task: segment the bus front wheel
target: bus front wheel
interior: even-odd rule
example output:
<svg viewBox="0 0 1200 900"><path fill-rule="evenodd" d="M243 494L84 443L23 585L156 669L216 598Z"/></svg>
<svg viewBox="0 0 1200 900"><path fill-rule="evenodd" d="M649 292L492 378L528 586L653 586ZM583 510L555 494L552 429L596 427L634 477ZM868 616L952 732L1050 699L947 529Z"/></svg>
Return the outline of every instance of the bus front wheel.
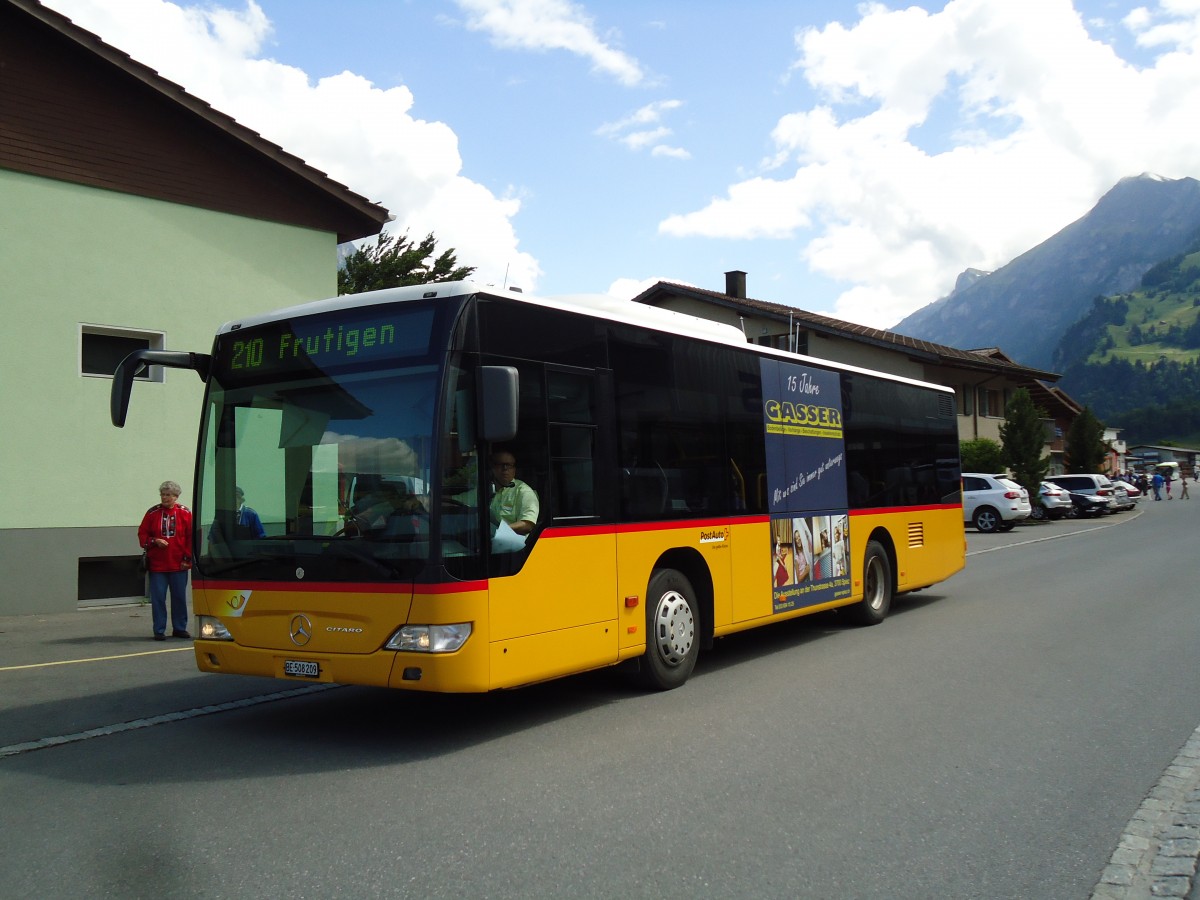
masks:
<svg viewBox="0 0 1200 900"><path fill-rule="evenodd" d="M863 599L857 604L849 608L856 623L863 625L875 625L883 621L888 614L893 597L892 566L887 553L883 546L876 541L869 541L864 558L863 579Z"/></svg>
<svg viewBox="0 0 1200 900"><path fill-rule="evenodd" d="M688 579L681 572L671 569L662 569L654 572L649 582L647 594L647 648L640 665L641 680L647 687L658 690L669 690L683 685L693 671L699 652L700 636L698 632L699 612L694 591Z"/></svg>

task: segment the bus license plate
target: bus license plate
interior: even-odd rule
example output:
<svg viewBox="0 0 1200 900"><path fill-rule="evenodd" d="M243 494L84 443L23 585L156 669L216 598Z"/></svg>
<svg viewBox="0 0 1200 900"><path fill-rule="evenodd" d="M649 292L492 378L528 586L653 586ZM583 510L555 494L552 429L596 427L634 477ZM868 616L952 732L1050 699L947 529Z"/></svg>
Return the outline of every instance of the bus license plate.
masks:
<svg viewBox="0 0 1200 900"><path fill-rule="evenodd" d="M317 662L309 661L289 660L285 660L284 667L284 674L289 675L314 678L319 676L319 666Z"/></svg>

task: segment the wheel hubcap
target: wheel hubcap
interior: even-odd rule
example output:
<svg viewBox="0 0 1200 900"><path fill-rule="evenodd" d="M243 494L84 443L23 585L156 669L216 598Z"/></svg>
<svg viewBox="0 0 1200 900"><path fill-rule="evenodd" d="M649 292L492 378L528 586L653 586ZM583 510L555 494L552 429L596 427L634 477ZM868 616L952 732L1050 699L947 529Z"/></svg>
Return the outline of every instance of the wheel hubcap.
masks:
<svg viewBox="0 0 1200 900"><path fill-rule="evenodd" d="M671 666L677 666L686 659L691 649L695 636L695 620L690 606L685 598L677 592L671 591L662 596L658 604L655 619L655 640L661 660Z"/></svg>
<svg viewBox="0 0 1200 900"><path fill-rule="evenodd" d="M865 575L865 589L870 607L875 610L879 610L883 602L883 583L881 565L878 558L872 558L869 562Z"/></svg>

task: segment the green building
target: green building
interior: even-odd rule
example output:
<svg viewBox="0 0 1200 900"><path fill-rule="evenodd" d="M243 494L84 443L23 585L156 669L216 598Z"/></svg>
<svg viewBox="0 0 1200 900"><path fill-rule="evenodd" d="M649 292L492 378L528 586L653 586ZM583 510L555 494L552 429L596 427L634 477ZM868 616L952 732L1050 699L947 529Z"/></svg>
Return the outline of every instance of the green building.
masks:
<svg viewBox="0 0 1200 900"><path fill-rule="evenodd" d="M127 426L116 430L109 421L110 374L116 361L137 347L208 352L216 329L229 319L336 294L337 243L377 234L389 217L385 211L33 0L0 0L0 300L5 317L0 337L0 615L56 612L143 595L136 528L167 478L183 485L182 504L190 504L202 385L193 372L155 368L135 386Z"/></svg>

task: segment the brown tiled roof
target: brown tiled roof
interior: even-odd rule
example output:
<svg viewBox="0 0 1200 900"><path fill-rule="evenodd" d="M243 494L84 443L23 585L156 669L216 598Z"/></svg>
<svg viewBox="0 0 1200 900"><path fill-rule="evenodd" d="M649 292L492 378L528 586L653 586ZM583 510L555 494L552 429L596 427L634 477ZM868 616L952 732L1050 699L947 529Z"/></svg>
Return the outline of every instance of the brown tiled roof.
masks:
<svg viewBox="0 0 1200 900"><path fill-rule="evenodd" d="M354 192L275 144L163 77L159 73L106 43L95 34L80 27L67 17L47 8L35 0L0 0L0 3L27 15L88 53L110 64L175 106L183 109L253 152L305 182L320 196L324 195L324 205L336 212L336 221L328 221L327 229L338 231L339 242L377 234L390 217L387 209Z"/></svg>
<svg viewBox="0 0 1200 900"><path fill-rule="evenodd" d="M1059 374L1026 367L1013 362L998 349L979 351L963 350L922 340L893 332L852 323L786 305L749 298L734 297L724 293L661 280L634 298L634 302L655 305L666 296L680 296L707 302L733 310L759 314L782 321L799 322L812 331L894 350L901 350L923 361L993 372L1003 372L1016 377L1052 381L1059 380Z"/></svg>

